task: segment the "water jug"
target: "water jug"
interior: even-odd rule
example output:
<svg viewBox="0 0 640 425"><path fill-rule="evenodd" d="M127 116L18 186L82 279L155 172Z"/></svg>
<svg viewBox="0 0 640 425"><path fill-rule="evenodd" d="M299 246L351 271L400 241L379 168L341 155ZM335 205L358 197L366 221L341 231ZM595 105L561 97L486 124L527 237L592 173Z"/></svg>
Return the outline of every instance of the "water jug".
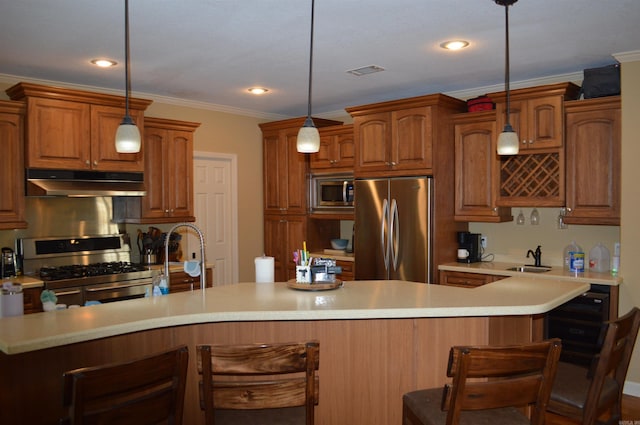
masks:
<svg viewBox="0 0 640 425"><path fill-rule="evenodd" d="M606 246L599 242L589 251L589 270L596 272L608 272L610 268L610 253Z"/></svg>

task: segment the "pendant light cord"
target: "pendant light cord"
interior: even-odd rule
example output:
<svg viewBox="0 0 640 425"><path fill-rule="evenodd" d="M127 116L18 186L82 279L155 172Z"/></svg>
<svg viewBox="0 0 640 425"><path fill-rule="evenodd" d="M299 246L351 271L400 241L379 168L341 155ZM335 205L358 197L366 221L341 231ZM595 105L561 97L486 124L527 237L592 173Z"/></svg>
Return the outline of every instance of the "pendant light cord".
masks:
<svg viewBox="0 0 640 425"><path fill-rule="evenodd" d="M505 79L506 101L506 124L510 126L510 65L509 51L510 53L509 38L509 4L505 4L505 11L506 41L505 45L506 50L505 59Z"/></svg>
<svg viewBox="0 0 640 425"><path fill-rule="evenodd" d="M308 113L307 117L311 118L312 91L312 75L313 55L314 33L314 6L315 0L312 0L311 17L310 47L309 64L308 92Z"/></svg>
<svg viewBox="0 0 640 425"><path fill-rule="evenodd" d="M129 117L129 94L131 89L130 74L130 56L129 33L129 11L128 0L125 0L125 76L126 82L125 105L125 117Z"/></svg>

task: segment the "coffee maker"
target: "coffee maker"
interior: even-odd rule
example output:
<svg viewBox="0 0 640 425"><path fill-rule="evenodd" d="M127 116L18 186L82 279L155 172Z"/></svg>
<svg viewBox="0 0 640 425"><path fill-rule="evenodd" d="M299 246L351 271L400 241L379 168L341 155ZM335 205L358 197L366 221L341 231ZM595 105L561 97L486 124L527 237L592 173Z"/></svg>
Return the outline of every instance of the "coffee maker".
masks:
<svg viewBox="0 0 640 425"><path fill-rule="evenodd" d="M1 250L1 278L11 277L16 275L16 268L15 255L13 249L4 246Z"/></svg>
<svg viewBox="0 0 640 425"><path fill-rule="evenodd" d="M481 246L481 234L466 232L458 232L457 235L458 244L457 257L457 261L461 263L471 263L480 262L482 257Z"/></svg>

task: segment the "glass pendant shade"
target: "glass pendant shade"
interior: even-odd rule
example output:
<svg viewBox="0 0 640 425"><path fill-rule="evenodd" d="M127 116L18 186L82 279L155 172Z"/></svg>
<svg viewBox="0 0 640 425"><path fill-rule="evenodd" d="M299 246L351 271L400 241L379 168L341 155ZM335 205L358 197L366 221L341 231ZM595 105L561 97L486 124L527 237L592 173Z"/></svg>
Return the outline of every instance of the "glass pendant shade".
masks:
<svg viewBox="0 0 640 425"><path fill-rule="evenodd" d="M301 153L315 153L319 151L320 143L320 136L318 130L315 126L311 117L307 117L304 124L300 129L297 136L297 151Z"/></svg>
<svg viewBox="0 0 640 425"><path fill-rule="evenodd" d="M140 133L138 128L129 116L125 116L122 122L117 129L115 141L116 151L120 153L136 153L140 151L141 145L141 140Z"/></svg>
<svg viewBox="0 0 640 425"><path fill-rule="evenodd" d="M497 151L498 155L514 155L518 154L519 150L519 140L517 134L508 123L504 128L502 133L499 134L497 142Z"/></svg>

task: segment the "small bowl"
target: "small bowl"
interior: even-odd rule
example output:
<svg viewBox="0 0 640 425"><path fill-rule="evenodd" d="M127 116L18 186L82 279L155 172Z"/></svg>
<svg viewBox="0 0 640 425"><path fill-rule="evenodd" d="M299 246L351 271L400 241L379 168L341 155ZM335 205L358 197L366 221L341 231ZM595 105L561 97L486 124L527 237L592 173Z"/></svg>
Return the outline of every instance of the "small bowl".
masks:
<svg viewBox="0 0 640 425"><path fill-rule="evenodd" d="M339 250L343 250L347 248L348 244L348 239L331 239L331 245L333 249Z"/></svg>

